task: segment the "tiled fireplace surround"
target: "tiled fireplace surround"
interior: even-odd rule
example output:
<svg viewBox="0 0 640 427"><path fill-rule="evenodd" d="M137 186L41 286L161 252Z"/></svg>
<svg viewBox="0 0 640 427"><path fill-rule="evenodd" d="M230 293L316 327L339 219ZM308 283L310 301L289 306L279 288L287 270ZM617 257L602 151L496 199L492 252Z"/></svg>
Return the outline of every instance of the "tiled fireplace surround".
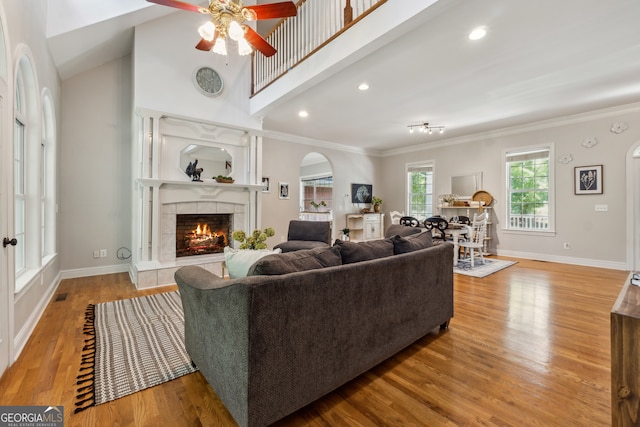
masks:
<svg viewBox="0 0 640 427"><path fill-rule="evenodd" d="M138 288L144 288L168 285L175 283L174 275L176 270L182 266L196 264L220 276L221 263L224 258L221 254L194 256L183 258L176 258L176 218L178 214L219 213L233 214L233 224L245 224L245 205L238 203L229 203L221 201L196 201L191 202L166 203L161 205L161 235L159 249L159 256L160 264L155 268L138 271ZM189 191L186 187L183 191Z"/></svg>

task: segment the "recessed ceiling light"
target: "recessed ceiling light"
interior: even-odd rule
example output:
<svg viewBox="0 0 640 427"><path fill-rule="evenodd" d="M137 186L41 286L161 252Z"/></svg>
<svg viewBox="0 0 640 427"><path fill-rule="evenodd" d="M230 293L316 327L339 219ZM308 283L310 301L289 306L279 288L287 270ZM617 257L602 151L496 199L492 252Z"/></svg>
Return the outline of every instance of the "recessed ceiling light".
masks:
<svg viewBox="0 0 640 427"><path fill-rule="evenodd" d="M367 83L363 82L358 87L359 90L364 91L368 90L369 89L369 85Z"/></svg>
<svg viewBox="0 0 640 427"><path fill-rule="evenodd" d="M298 117L308 117L308 112L304 110L300 110L302 111L299 111L298 115L300 116Z"/></svg>
<svg viewBox="0 0 640 427"><path fill-rule="evenodd" d="M471 40L477 40L481 39L486 36L487 32L487 27L483 26L481 26L476 28L469 34L468 38Z"/></svg>

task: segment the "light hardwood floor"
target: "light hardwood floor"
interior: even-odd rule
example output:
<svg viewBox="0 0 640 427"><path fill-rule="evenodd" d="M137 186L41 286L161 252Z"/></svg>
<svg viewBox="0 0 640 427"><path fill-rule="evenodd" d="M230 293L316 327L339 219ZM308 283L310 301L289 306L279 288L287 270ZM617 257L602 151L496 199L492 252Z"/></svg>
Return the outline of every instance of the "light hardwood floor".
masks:
<svg viewBox="0 0 640 427"><path fill-rule="evenodd" d="M447 331L436 330L398 354L326 396L277 423L283 426L610 426L610 311L628 273L620 271L525 260L519 260L518 264L481 280L455 274L455 314ZM125 273L93 277L63 280L19 359L0 379L0 405L65 405L65 426L235 426L229 414L200 374L194 373L156 387L74 414L74 406L83 335L84 313L87 304L145 295L174 288L140 292L135 290ZM64 294L67 299L55 302L56 298Z"/></svg>

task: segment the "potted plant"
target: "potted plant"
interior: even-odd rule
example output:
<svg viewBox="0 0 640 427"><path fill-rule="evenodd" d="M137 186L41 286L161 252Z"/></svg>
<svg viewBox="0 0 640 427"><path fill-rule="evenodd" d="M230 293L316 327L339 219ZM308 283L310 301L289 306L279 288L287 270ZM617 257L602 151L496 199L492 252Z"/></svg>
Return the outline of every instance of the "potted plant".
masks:
<svg viewBox="0 0 640 427"><path fill-rule="evenodd" d="M380 210L380 206L383 202L384 201L380 198L375 196L372 196L372 203L374 210L374 212L379 212Z"/></svg>
<svg viewBox="0 0 640 427"><path fill-rule="evenodd" d="M328 206L327 205L325 201L320 201L320 203L314 202L316 201L312 201L311 200L310 205L314 207L317 212L320 206L324 207Z"/></svg>
<svg viewBox="0 0 640 427"><path fill-rule="evenodd" d="M238 249L247 249L252 250L267 249L266 241L268 237L271 237L275 235L274 228L269 227L262 230L255 229L252 233L248 235L242 230L238 230L234 231L232 235L233 239L241 243Z"/></svg>
<svg viewBox="0 0 640 427"><path fill-rule="evenodd" d="M346 227L341 230L343 235L343 241L349 241L349 237L350 229Z"/></svg>

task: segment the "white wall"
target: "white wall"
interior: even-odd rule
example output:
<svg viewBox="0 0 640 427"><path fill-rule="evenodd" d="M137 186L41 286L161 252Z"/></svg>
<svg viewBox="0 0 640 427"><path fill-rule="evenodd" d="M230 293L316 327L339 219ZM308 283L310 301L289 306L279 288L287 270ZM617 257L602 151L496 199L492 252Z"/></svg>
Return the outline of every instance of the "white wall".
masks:
<svg viewBox="0 0 640 427"><path fill-rule="evenodd" d="M131 99L131 57L124 57L65 80L62 85L62 140L59 166L61 188L59 194L60 241L61 267L69 275L82 276L85 269L88 274L127 270L128 260L116 259L117 250L121 247L130 248L131 240ZM107 248L107 258L93 258L93 251Z"/></svg>
<svg viewBox="0 0 640 427"><path fill-rule="evenodd" d="M194 48L200 39L196 29L206 20L198 14L188 13L175 13L166 17L152 21L136 27L134 47L134 104L136 108L145 108L168 113L175 116L181 116L252 129L261 129L260 120L249 116L250 78L250 56L241 57L235 52L229 52L227 65L223 56L198 50ZM201 94L193 84L193 73L201 66L209 66L219 73L224 83L223 93L217 97L208 97Z"/></svg>
<svg viewBox="0 0 640 427"><path fill-rule="evenodd" d="M340 230L346 226L346 213L357 213L362 206L351 204L351 183L369 183L373 185L373 193L377 196L382 187L382 178L380 174L381 159L373 156L286 141L264 138L263 143L263 176L270 178L270 193L262 193L262 215L261 219L262 227L273 227L276 232L275 236L269 239L268 245L272 246L286 239L289 221L299 217L300 167L303 158L310 152L316 152L324 155L331 165L333 172L333 205L334 211L333 238L337 238ZM289 182L290 199L286 200L279 199L278 182Z"/></svg>
<svg viewBox="0 0 640 427"><path fill-rule="evenodd" d="M393 155L383 159L382 167L385 210L405 210L406 179L404 173L406 163L424 160L435 160L434 195L450 192L450 176L479 172L483 172L483 188L495 197L497 251L503 254L572 263L624 269L626 261L626 182L625 165L628 148L640 140L640 103L612 109L530 125L467 139L448 141L457 144ZM505 150L516 147L533 146L554 143L556 158L553 163L555 174L556 234L550 237L505 233L502 229L505 223L505 176L503 160ZM604 191L603 195L574 195L574 166L603 165ZM613 122L628 122L629 129L620 135L609 131ZM596 137L599 143L590 150L580 144L587 137ZM572 154L573 161L565 165L556 160L561 154ZM608 212L595 212L594 204L608 204ZM570 249L563 249L563 242L569 243Z"/></svg>

